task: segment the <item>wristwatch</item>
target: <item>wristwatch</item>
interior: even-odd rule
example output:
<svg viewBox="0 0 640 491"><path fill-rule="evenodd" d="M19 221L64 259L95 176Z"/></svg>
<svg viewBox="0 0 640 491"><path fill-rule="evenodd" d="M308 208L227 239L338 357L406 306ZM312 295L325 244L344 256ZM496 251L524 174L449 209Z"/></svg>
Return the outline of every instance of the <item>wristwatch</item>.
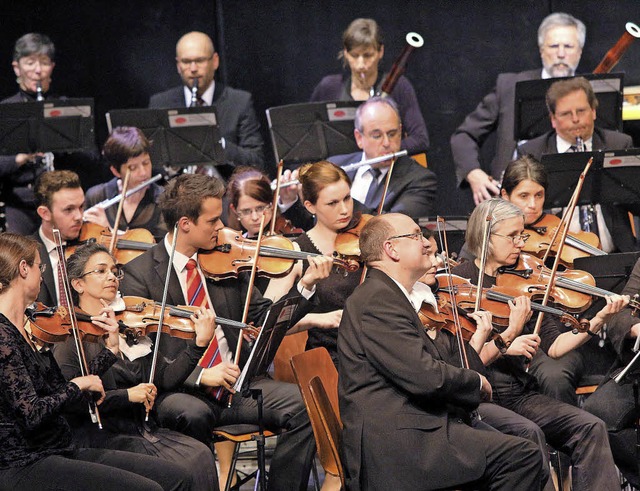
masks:
<svg viewBox="0 0 640 491"><path fill-rule="evenodd" d="M497 347L502 355L505 355L508 349L511 344L511 341L505 341L499 334L494 337L494 343L496 347Z"/></svg>

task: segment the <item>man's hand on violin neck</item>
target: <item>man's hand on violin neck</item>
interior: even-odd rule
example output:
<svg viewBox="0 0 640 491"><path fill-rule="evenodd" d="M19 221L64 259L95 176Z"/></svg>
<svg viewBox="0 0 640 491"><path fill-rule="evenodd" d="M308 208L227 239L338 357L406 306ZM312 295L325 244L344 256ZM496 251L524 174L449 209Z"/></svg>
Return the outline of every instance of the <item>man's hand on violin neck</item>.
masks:
<svg viewBox="0 0 640 491"><path fill-rule="evenodd" d="M216 325L215 322L215 312L211 309L206 309L201 306L190 318L194 324L196 335L196 345L199 347L207 347L215 334Z"/></svg>

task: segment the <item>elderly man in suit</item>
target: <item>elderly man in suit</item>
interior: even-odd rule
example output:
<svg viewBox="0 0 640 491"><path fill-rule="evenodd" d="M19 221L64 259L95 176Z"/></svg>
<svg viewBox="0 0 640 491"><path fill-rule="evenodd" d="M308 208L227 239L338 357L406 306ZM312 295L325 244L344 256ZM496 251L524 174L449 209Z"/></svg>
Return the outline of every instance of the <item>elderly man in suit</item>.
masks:
<svg viewBox="0 0 640 491"><path fill-rule="evenodd" d="M619 132L597 128L595 124L598 101L590 83L583 77L554 82L547 91L546 100L553 130L518 146L518 156L529 155L538 160L545 154L612 149L632 148L632 137ZM594 212L596 216L588 218L597 224L596 230L589 230L598 233L604 250L608 252L628 252L636 250L636 241L631 229L627 211L624 207L609 205L597 205ZM581 231L581 214L576 212L573 218L572 231Z"/></svg>
<svg viewBox="0 0 640 491"><path fill-rule="evenodd" d="M362 257L370 268L368 277L347 301L339 330L338 351L340 368L339 385L340 411L344 427L343 452L348 479L346 488L366 490L459 488L468 484L480 489L540 489L542 472L541 456L535 444L520 438L469 426L469 412L477 407L480 401L491 397L491 387L486 378L477 372L448 365L432 340L428 337L412 302L412 291L415 284L431 267L428 243L417 224L406 215L391 213L372 218L363 229L360 239Z"/></svg>
<svg viewBox="0 0 640 491"><path fill-rule="evenodd" d="M219 232L224 226L221 220L224 186L219 179L200 174L183 174L170 181L160 198L159 205L170 233L151 249L125 265L125 276L121 284L122 294L140 296L158 301L162 300L167 271L170 275L166 302L173 305L198 305L213 309L216 316L241 321L248 285L248 275L214 281L205 278L198 264L198 251L212 249L217 245ZM233 386L248 355L247 342L239 359L233 360L240 330L218 326L214 340L208 349L213 362L210 368L197 367L186 382L185 393L174 393L156 401L155 407L161 424L209 444L212 438L211 430L216 426L241 423L258 424L257 401L236 395L230 407L224 401L205 394L204 388L229 389ZM261 389L264 397L264 422L267 428L287 428L280 437L271 461L269 490L305 490L315 450L311 426L298 388L293 384L275 381L266 376L250 383L252 388ZM332 257L309 258L310 268L287 295L303 295L295 314L302 316L315 289L315 282L328 276L332 268ZM272 303L253 288L247 321L259 325L264 319ZM186 349L187 341L173 337L165 337L160 345L161 355L170 360ZM175 226L178 230L175 253L170 269L170 253Z"/></svg>
<svg viewBox="0 0 640 491"><path fill-rule="evenodd" d="M507 165L513 158L517 143L514 139L514 122L515 84L520 81L570 76L574 74L579 63L586 38L586 27L581 21L566 13L553 13L544 19L538 28L538 44L543 68L516 73L505 73L498 76L495 87L466 118L453 134L450 141L458 185L469 184L476 204L499 194L498 184ZM480 163L480 149L489 136L495 132L497 137L495 151L489 173L482 169Z"/></svg>
<svg viewBox="0 0 640 491"><path fill-rule="evenodd" d="M226 86L214 79L215 72L218 68L220 60L210 37L201 32L190 32L181 37L176 46L176 62L178 71L184 84L154 95L150 98L149 108L188 107L192 105L192 88L197 82L197 96L195 106L215 106L218 119L218 124L221 132L226 166L218 169L224 178L228 178L235 166L248 165L261 168L264 162L263 142L258 121L254 110L250 93Z"/></svg>

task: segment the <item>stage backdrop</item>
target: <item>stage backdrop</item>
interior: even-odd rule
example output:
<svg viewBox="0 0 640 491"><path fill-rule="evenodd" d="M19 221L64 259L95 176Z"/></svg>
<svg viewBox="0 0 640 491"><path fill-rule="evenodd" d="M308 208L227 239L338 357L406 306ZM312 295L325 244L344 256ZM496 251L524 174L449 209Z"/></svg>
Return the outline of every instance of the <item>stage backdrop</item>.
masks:
<svg viewBox="0 0 640 491"><path fill-rule="evenodd" d="M439 178L438 214L466 214L470 197L456 189L448 137L492 87L498 73L541 67L535 34L540 21L552 11L566 11L583 20L587 27L587 40L579 70L589 73L622 34L626 21L640 22L637 0L606 2L591 0L533 0L481 2L470 0L429 1L411 0L372 0L367 3L350 0L299 1L253 0L184 0L178 3L170 0L89 2L75 0L56 2L25 0L0 7L0 96L6 97L18 90L11 66L13 42L25 32L39 31L48 34L57 46L53 92L70 96L92 96L96 100L98 145L107 137L103 113L112 108L146 107L150 95L180 83L175 64L175 43L182 34L191 30L203 30L214 39L223 61L217 77L225 83L252 92L267 144L271 148L264 113L267 107L307 101L322 76L342 70L337 57L342 32L355 17L371 17L377 20L385 34L385 57L382 68L387 70L404 46L406 32L416 31L425 38L425 47L414 51L406 74L415 87L431 139L428 162ZM633 44L615 70L625 72L625 85L640 85L640 42ZM486 159L491 158L491 140L483 151Z"/></svg>

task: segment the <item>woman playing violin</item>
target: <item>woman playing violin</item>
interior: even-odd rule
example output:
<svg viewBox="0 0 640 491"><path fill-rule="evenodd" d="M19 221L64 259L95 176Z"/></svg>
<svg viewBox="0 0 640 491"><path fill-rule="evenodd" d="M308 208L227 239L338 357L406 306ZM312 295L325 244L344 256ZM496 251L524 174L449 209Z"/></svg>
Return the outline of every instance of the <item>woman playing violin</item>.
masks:
<svg viewBox="0 0 640 491"><path fill-rule="evenodd" d="M531 420L543 430L549 443L568 452L572 461L573 486L575 490L598 489L617 489L615 468L609 446L604 423L586 412L537 392L535 380L525 369L525 360L530 360L540 347L551 357L558 358L586 342L591 336L586 332L579 333L561 332L558 320L545 315L539 335L533 332L533 321L529 321L530 312L528 301L512 307L512 323L502 334L502 343L492 341L482 350L481 358L488 368L495 402ZM488 215L492 217L488 240L488 249L483 286L494 286L499 268L516 262L527 238L524 232L524 215L520 208L502 199L495 198L479 204L469 218L466 239L471 253L478 258L482 252L483 234ZM611 315L623 308L630 298L615 295L607 299L607 304L589 323L588 330L593 334L598 332ZM454 273L476 282L478 277L480 260L468 261L453 269Z"/></svg>
<svg viewBox="0 0 640 491"><path fill-rule="evenodd" d="M99 429L89 421L84 413L73 413L67 417L74 430L74 441L85 447L115 449L149 455L177 463L182 469L193 477L192 490L211 490L217 486L213 454L205 445L185 435L157 426L152 417L147 426L142 423L145 413L151 412L156 398L171 390L183 382L195 366L198 358L195 346L172 364L163 367L158 371L157 384L148 383L149 369L152 357L152 340L146 336L139 339L137 343L129 345L123 338L117 335L117 323L111 321L116 331L116 347L120 348L117 361L102 375L106 396L101 408L104 429ZM122 271L105 247L92 243L78 247L76 251L68 260L68 273L73 292L73 299L80 310L91 315L113 315L113 309L104 305L115 305L116 309L122 301L117 295ZM67 379L74 377L80 371L72 339L64 343L55 344L53 349L54 355ZM192 317L197 335L196 344L207 345L213 333L213 312L201 309ZM84 349L89 360L99 357L104 347L100 344L84 342Z"/></svg>
<svg viewBox="0 0 640 491"><path fill-rule="evenodd" d="M295 242L302 251L330 256L334 253L339 232L351 224L353 217L353 200L351 196L351 181L341 168L327 161L323 161L301 167L298 174L306 210L317 218L315 226L300 236ZM318 306L293 328L300 331L308 329L308 339L306 348L325 347L337 365L337 329L341 319L344 302L360 281L361 270L345 275L333 274L318 283L317 290ZM289 289L306 271L306 265L299 261L285 278L272 280L266 295L276 298Z"/></svg>
<svg viewBox="0 0 640 491"><path fill-rule="evenodd" d="M122 451L85 448L73 444L71 431L61 412L74 403L82 404L86 410L89 399L96 400L99 406L104 400L105 394L100 378L95 375L77 376L66 382L50 351L38 349L24 327L24 312L26 307L36 299L40 287L42 263L35 240L12 234L0 234L0 438L3 444L3 450L0 456L0 489L7 490L60 489L105 489L188 490L192 479L180 466L151 457ZM91 368L96 371L105 371L117 358L111 350L104 350L93 362ZM111 322L100 322L105 328Z"/></svg>
<svg viewBox="0 0 640 491"><path fill-rule="evenodd" d="M150 179L152 172L152 163L149 155L151 144L140 129L133 127L117 127L112 132L103 147L103 155L115 177L108 182L91 187L86 194L84 219L102 226L113 228L116 217L117 205L105 209L94 207L97 203L116 196L122 193L122 185L126 172L130 174L128 188L131 189ZM149 230L157 240L164 236L167 230L159 210L156 206L157 199L163 191L162 187L153 183L148 186L126 198L123 205L123 212L119 225L119 230L126 230L130 228L143 228Z"/></svg>

